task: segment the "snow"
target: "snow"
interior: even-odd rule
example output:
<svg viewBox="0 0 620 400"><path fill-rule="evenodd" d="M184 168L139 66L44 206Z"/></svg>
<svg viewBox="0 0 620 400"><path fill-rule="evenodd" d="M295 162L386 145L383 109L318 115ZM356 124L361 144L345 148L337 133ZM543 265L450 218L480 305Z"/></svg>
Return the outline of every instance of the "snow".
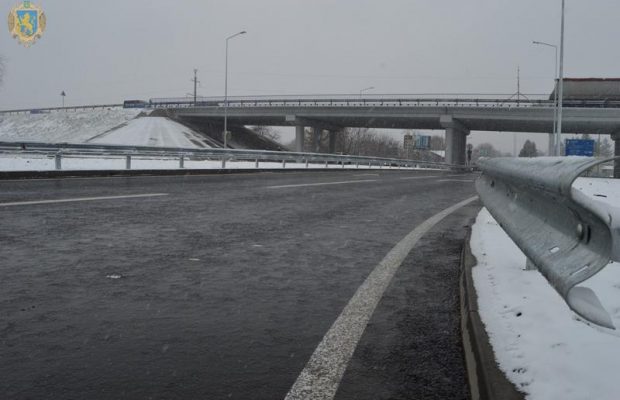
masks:
<svg viewBox="0 0 620 400"><path fill-rule="evenodd" d="M472 271L479 304L479 313L488 333L499 366L511 381L532 400L613 399L619 398L617 379L620 368L620 332L598 327L585 322L575 315L538 271L524 271L526 258L488 212L484 208L479 214L472 230L471 247L478 264ZM614 262L580 286L579 291L589 287L597 294L606 310L610 312L614 325L620 326L620 263ZM583 195L582 201L600 202L602 207L617 207L620 193L620 180L580 178L574 183L573 193L578 192Z"/></svg>
<svg viewBox="0 0 620 400"><path fill-rule="evenodd" d="M124 126L93 138L87 141L89 143L140 146L174 147L181 148L208 148L212 147L205 143L204 137L185 126L167 118L163 117L142 117L130 121Z"/></svg>
<svg viewBox="0 0 620 400"><path fill-rule="evenodd" d="M0 115L0 141L20 142L25 141L53 143L81 143L95 136L126 123L134 118L143 110L135 109L112 108L106 109L67 111L61 111L42 114L32 114Z"/></svg>

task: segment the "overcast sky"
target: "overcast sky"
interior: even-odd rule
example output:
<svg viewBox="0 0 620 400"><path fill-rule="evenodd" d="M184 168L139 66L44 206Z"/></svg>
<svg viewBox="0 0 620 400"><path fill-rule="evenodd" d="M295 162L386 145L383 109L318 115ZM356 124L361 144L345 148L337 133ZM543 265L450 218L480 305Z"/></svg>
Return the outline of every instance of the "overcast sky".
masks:
<svg viewBox="0 0 620 400"><path fill-rule="evenodd" d="M111 0L97 1L65 0L35 0L45 11L48 23L44 38L28 49L12 40L5 25L0 36L0 54L6 58L6 77L0 92L0 109L60 105L60 91L67 92L67 104L116 103L132 98L183 96L191 92L193 69L198 67L201 95L222 95L224 90L224 61L225 37L241 30L247 30L249 34L230 40L229 95L358 93L363 87L374 86L372 93L498 93L509 95L516 92L516 69L520 65L522 93L550 93L553 86L554 49L531 45L532 40L559 43L561 0L183 0ZM618 49L620 2L616 0L567 0L565 77L618 77L620 56ZM505 151L512 151L512 135L475 134L472 141L493 140ZM0 0L0 10L6 15L16 1ZM541 148L546 148L546 138L539 134L534 136ZM519 142L529 136L519 134Z"/></svg>

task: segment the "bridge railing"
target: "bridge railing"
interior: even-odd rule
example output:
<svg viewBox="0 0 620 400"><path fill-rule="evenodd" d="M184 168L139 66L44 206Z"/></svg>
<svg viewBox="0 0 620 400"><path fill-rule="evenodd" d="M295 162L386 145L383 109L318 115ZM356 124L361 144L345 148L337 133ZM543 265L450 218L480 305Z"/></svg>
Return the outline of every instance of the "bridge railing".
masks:
<svg viewBox="0 0 620 400"><path fill-rule="evenodd" d="M530 99L516 99L506 95L496 94L492 95L476 94L412 94L382 95L366 95L362 96L333 94L335 95L296 95L274 96L234 96L228 97L228 107L235 107L444 107L511 108L531 107L546 108L554 107L554 102L538 94L531 95ZM196 101L192 98L185 97L177 98L154 98L144 104L146 108L184 108L207 107L224 107L224 97L215 96L213 97L197 97ZM123 107L123 104L105 104L97 105L6 110L0 111L0 115L5 114L11 114L30 113L34 114L61 111L75 111L87 109L94 109ZM564 107L598 108L620 108L620 101L616 100L597 99L583 100L565 99L563 103Z"/></svg>
<svg viewBox="0 0 620 400"><path fill-rule="evenodd" d="M132 159L170 160L175 159L179 161L178 168L185 168L185 161L221 161L222 168L226 168L226 163L243 161L253 162L256 168L260 168L260 162L279 163L284 168L291 168L291 164L296 164L296 168L309 168L310 164L320 164L326 167L341 166L354 166L358 168L394 167L405 168L427 168L453 170L467 169L468 167L452 165L431 161L345 155L280 151L247 150L214 148L200 149L139 146L125 146L90 144L55 144L28 142L0 142L0 154L23 155L41 155L55 159L56 169L62 169L62 157L117 158L123 158L127 160L128 169L130 169Z"/></svg>
<svg viewBox="0 0 620 400"><path fill-rule="evenodd" d="M535 267L543 274L550 284L564 299L570 308L584 318L604 327L613 328L612 320L592 290L578 285L596 274L613 260L620 261L620 209L604 206L588 198L582 193L572 188L572 184L580 175L606 160L578 157L566 157L560 158L546 157L530 159L500 158L479 161L483 173L476 183L477 190L484 205Z"/></svg>
<svg viewBox="0 0 620 400"><path fill-rule="evenodd" d="M528 100L521 100L506 98L443 97L403 95L377 95L369 96L333 95L317 96L242 96L228 97L227 102L229 107L435 107L439 106L452 107L500 107L504 108L515 107L553 107L553 101L544 99ZM224 107L226 100L222 97L198 97L194 103L193 98L156 98L150 100L149 106L156 108L182 108L205 107Z"/></svg>

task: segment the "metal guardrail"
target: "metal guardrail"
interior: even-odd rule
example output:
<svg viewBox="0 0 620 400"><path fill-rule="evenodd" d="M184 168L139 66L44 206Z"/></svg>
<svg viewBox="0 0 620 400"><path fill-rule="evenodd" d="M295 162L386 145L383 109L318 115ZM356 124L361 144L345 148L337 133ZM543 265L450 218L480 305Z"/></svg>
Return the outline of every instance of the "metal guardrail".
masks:
<svg viewBox="0 0 620 400"><path fill-rule="evenodd" d="M114 108L123 107L123 104L101 104L99 105L88 105L76 106L58 107L40 108L24 109L4 110L0 111L0 115L5 114L22 114L26 113L31 114L42 114L57 111L73 111L91 109L110 108Z"/></svg>
<svg viewBox="0 0 620 400"><path fill-rule="evenodd" d="M554 106L553 101L546 99L514 99L505 94L503 98L489 98L482 94L473 93L468 95L448 94L428 94L366 95L362 97L354 95L302 95L258 96L229 96L227 101L229 107L475 107L500 108L533 107L549 108ZM145 104L146 108L182 108L205 107L224 107L224 97L218 96L211 97L198 97L195 103L192 98L154 98ZM0 114L41 113L89 109L123 107L123 104L106 104L78 106L6 110L0 111ZM620 108L620 101L612 100L575 100L565 99L563 105L567 107L598 108ZM500 93L493 96L502 96ZM538 94L531 96L543 96Z"/></svg>
<svg viewBox="0 0 620 400"><path fill-rule="evenodd" d="M560 158L546 157L531 159L499 158L482 160L479 164L483 173L476 183L476 188L485 206L516 244L563 298L571 309L587 320L604 327L615 329L609 315L591 289L577 285L593 276L609 264L610 260L620 261L620 215L613 215L613 210L602 209L571 188L572 184L582 173L607 160L577 157Z"/></svg>
<svg viewBox="0 0 620 400"><path fill-rule="evenodd" d="M352 165L374 167L379 166L412 167L448 169L464 169L469 167L451 165L429 161L331 154L276 151L225 149L218 148L200 149L139 146L125 146L90 144L69 144L65 143L55 144L32 142L0 142L0 153L19 154L42 154L56 159L56 169L62 169L62 157L66 156L111 157L125 157L127 169L131 168L131 157L145 159L179 159L179 168L184 168L184 162L190 160L217 160L222 162L223 169L229 161L252 161L258 169L260 162L275 162L282 163L283 167L288 163L304 164L306 169L311 164L321 163L327 166L331 164L346 165Z"/></svg>

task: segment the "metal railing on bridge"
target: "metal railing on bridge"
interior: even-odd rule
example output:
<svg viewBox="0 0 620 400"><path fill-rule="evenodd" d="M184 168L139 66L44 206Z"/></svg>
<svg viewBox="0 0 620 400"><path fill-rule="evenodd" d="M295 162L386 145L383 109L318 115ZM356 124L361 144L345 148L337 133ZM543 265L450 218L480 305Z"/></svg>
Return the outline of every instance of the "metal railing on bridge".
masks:
<svg viewBox="0 0 620 400"><path fill-rule="evenodd" d="M549 108L554 107L554 102L548 99L548 95L538 94L529 94L527 99L517 99L505 94L482 94L478 93L460 94L437 94L424 93L420 94L379 94L362 96L349 94L299 95L247 96L229 96L227 101L229 107L473 107L500 108L533 107ZM194 99L189 97L167 98L153 98L143 103L144 108L169 108L224 107L225 100L223 96L201 97ZM75 111L87 109L97 109L123 107L123 104L104 104L98 105L2 110L0 114L11 114L30 113L35 114L62 111ZM584 100L564 99L563 107L600 108L620 108L620 100L596 99Z"/></svg>

